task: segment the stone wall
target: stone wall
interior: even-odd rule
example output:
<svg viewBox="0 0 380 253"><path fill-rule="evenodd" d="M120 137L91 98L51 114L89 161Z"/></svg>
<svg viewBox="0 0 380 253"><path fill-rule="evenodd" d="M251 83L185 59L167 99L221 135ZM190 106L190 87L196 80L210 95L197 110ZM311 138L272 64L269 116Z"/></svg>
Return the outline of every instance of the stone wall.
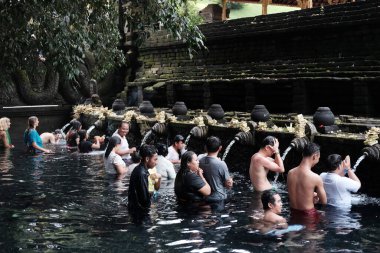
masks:
<svg viewBox="0 0 380 253"><path fill-rule="evenodd" d="M207 50L201 51L190 60L185 43L173 40L164 30L152 35L140 50L140 60L143 64L134 82L128 84L127 90L132 86L140 86L140 99L150 99L154 106L170 106L176 101L184 101L190 109L206 108L213 103L220 103L225 110L250 111L255 104L265 104L271 113L293 112L311 114L320 106L329 106L335 114L351 114L363 116L380 116L378 97L380 89L379 81L380 71L380 0L374 0L316 8L277 14L214 23L201 26L202 31L206 37Z"/></svg>

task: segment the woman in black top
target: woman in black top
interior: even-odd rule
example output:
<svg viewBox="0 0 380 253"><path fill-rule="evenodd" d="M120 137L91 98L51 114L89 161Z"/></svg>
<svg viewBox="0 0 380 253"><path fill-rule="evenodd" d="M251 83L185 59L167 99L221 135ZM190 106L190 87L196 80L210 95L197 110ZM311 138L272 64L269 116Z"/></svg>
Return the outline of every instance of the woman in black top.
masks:
<svg viewBox="0 0 380 253"><path fill-rule="evenodd" d="M82 126L81 122L78 122L80 121L73 119L70 123L72 127L71 128L67 134L66 137L67 146L70 148L77 148L79 144L79 137L78 132L81 130Z"/></svg>
<svg viewBox="0 0 380 253"><path fill-rule="evenodd" d="M100 138L102 137L96 136L94 137L95 143L93 143L90 141L88 141L88 137L89 137L86 130L79 130L78 134L79 136L80 141L78 147L79 152L82 153L88 153L92 151L94 150L92 149L100 149Z"/></svg>
<svg viewBox="0 0 380 253"><path fill-rule="evenodd" d="M180 201L189 202L198 201L203 200L204 196L209 196L211 192L211 188L205 179L203 175L203 170L199 168L199 162L195 153L191 151L188 151L182 155L181 160L181 166L177 174L175 181L175 193Z"/></svg>

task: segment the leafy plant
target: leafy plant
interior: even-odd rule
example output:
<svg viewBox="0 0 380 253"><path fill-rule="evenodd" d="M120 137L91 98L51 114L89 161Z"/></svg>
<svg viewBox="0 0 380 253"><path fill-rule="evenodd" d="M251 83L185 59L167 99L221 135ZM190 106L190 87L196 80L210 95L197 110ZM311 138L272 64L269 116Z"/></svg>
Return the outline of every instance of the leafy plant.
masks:
<svg viewBox="0 0 380 253"><path fill-rule="evenodd" d="M1 5L0 14L0 53L2 57L0 61L0 74L2 82L10 81L13 73L21 68L31 72L37 60L43 61L67 74L70 80L79 74L79 64L84 62L85 54L88 50L93 52L96 64L93 77L100 78L116 65L124 63L125 59L120 43L122 35L121 31L124 24L120 23L124 16L133 28L144 32L159 22L176 37L188 43L191 53L203 46L203 36L198 28L181 10L187 1L182 0L56 0L0 0Z"/></svg>

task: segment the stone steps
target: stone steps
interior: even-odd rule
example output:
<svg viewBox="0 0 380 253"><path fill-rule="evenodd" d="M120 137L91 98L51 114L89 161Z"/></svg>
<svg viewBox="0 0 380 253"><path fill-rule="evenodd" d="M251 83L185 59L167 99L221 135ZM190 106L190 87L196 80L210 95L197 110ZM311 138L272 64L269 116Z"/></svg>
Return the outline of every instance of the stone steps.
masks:
<svg viewBox="0 0 380 253"><path fill-rule="evenodd" d="M310 30L314 28L319 29L328 28L334 25L350 25L359 22L367 22L376 20L380 20L380 6L374 7L347 12L340 12L332 13L326 16L326 12L320 13L316 13L312 16L307 16L300 18L288 17L288 19L276 19L265 22L257 22L251 21L250 24L245 23L240 25L232 23L218 28L219 29L210 29L208 26L206 30L202 30L208 41L221 37L236 38L240 35L247 36L247 33L254 35L277 32L289 32L304 29Z"/></svg>
<svg viewBox="0 0 380 253"><path fill-rule="evenodd" d="M366 12L372 10L376 11L379 7L380 0L374 0L372 1L360 1L353 3L334 5L325 6L322 8L315 8L307 9L300 11L297 10L290 12L273 14L269 15L259 16L252 18L245 18L236 20L232 20L221 22L217 22L203 26L199 26L202 28L206 28L205 33L208 30L217 30L225 28L233 28L239 26L257 26L261 24L265 25L273 23L285 23L289 20L297 20L297 22L306 20L319 18L331 16L332 17L348 16L352 13L357 11L361 13Z"/></svg>
<svg viewBox="0 0 380 253"><path fill-rule="evenodd" d="M223 79L276 78L289 78L302 77L313 78L326 77L367 78L380 77L380 60L374 59L370 60L365 58L351 57L345 58L332 58L318 59L318 63L313 59L300 59L281 61L251 63L218 65L196 66L185 66L167 69L161 69L150 76L153 78L191 80L204 79ZM145 77L149 76L148 71L144 75ZM140 78L137 82L142 81Z"/></svg>

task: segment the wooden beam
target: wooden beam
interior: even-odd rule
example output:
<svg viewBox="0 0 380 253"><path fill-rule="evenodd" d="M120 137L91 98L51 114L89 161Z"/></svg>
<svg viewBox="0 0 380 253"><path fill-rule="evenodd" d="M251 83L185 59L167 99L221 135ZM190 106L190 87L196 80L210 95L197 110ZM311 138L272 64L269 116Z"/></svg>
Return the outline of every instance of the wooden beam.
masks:
<svg viewBox="0 0 380 253"><path fill-rule="evenodd" d="M227 5L227 0L223 0L222 5L222 19L223 21L227 20L227 13L226 15L227 10L226 3Z"/></svg>
<svg viewBox="0 0 380 253"><path fill-rule="evenodd" d="M267 15L268 6L269 2L269 0L262 0L262 15Z"/></svg>

